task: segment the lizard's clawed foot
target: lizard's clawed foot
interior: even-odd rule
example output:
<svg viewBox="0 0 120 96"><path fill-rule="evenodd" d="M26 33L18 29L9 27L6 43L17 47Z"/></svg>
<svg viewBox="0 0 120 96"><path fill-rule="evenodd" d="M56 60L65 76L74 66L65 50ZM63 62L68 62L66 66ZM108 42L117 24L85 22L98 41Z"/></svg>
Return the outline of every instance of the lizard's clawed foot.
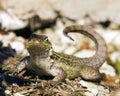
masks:
<svg viewBox="0 0 120 96"><path fill-rule="evenodd" d="M12 69L7 71L8 72L3 73L6 75L10 74L12 76L16 76L17 75L25 69L26 65L24 62L21 62L19 65Z"/></svg>
<svg viewBox="0 0 120 96"><path fill-rule="evenodd" d="M12 70L7 70L9 71L4 72L4 76L5 74L6 76L10 74L12 76L16 76L18 74L16 72Z"/></svg>
<svg viewBox="0 0 120 96"><path fill-rule="evenodd" d="M5 72L4 75L16 76L20 73L18 69L16 68L17 69L12 69Z"/></svg>

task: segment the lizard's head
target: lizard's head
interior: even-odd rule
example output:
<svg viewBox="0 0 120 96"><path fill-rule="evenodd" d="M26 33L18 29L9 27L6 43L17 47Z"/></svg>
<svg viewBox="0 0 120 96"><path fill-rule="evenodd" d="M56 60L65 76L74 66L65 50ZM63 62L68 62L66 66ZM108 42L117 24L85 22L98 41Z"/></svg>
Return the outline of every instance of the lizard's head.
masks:
<svg viewBox="0 0 120 96"><path fill-rule="evenodd" d="M48 52L52 49L52 46L49 40L48 41L48 37L44 35L40 35L32 34L32 35L29 41L28 40L28 44L27 48L29 52L29 53L33 53L36 54L34 53L40 54L38 53L43 54L41 53L45 54L43 53Z"/></svg>

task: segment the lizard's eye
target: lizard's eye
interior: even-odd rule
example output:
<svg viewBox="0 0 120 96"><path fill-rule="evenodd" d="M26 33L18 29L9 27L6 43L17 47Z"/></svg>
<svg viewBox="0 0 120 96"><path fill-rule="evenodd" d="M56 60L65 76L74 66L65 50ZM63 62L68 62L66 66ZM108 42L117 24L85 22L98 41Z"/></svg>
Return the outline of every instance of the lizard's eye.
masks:
<svg viewBox="0 0 120 96"><path fill-rule="evenodd" d="M48 38L47 38L43 41L48 42L49 42Z"/></svg>
<svg viewBox="0 0 120 96"><path fill-rule="evenodd" d="M44 41L44 44L47 45L51 45L50 41L49 41L47 37Z"/></svg>

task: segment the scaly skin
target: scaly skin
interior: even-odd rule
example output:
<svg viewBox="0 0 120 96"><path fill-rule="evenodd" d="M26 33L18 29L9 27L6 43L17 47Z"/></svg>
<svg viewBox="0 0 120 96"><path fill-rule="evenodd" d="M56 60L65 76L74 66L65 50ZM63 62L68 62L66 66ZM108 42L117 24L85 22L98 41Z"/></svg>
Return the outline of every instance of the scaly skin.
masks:
<svg viewBox="0 0 120 96"><path fill-rule="evenodd" d="M61 53L54 52L52 46L47 37L48 36L42 35L32 35L32 37L28 44L27 48L30 54L31 55L22 61L22 65L23 65L27 64L27 68L32 70L36 72L37 74L48 75L48 76L50 75L54 76L53 82L54 81L62 81L66 78L73 79L80 76L84 79L87 80L96 81L100 80L102 76L101 75L99 71L99 69L104 62L106 57L107 48L104 40L101 36L89 27L85 26L72 25L65 28L63 32L65 35L66 36L73 40L68 34L70 32L80 33L90 38L95 42L96 46L96 52L94 56L87 58L80 58L65 54ZM15 72L19 73L25 66L21 68L20 65L17 68L17 70Z"/></svg>

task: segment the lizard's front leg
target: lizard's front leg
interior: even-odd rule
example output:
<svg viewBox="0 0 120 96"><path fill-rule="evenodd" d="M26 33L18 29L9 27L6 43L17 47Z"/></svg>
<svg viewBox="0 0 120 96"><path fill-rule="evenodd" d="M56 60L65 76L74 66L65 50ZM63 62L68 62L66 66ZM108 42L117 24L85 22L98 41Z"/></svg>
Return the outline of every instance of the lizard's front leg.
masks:
<svg viewBox="0 0 120 96"><path fill-rule="evenodd" d="M5 75L11 74L13 76L19 74L21 71L25 69L28 64L29 60L29 57L25 57L23 60L19 61L17 66L15 68L8 70L10 71L5 72Z"/></svg>
<svg viewBox="0 0 120 96"><path fill-rule="evenodd" d="M65 80L65 79L67 75L66 73L62 68L54 66L51 66L50 71L50 72L54 77L55 78L51 81L59 82Z"/></svg>

